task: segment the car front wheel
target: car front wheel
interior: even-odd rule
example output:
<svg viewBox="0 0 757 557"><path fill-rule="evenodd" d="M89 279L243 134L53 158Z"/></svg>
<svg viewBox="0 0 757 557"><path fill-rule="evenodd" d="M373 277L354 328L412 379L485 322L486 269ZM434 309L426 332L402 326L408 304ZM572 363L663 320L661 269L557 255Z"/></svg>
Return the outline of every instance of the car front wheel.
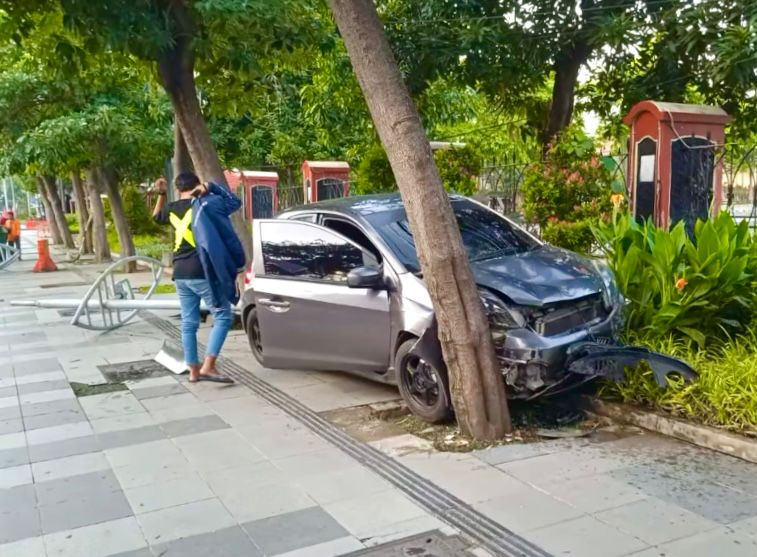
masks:
<svg viewBox="0 0 757 557"><path fill-rule="evenodd" d="M402 396L412 413L425 421L432 423L440 423L450 420L453 415L446 373L439 370L418 356L410 353L418 339L411 339L406 341L399 347L395 359L395 367L399 389Z"/></svg>
<svg viewBox="0 0 757 557"><path fill-rule="evenodd" d="M249 344L253 355L258 362L263 366L263 350L258 317L256 308L252 308L247 315L246 328Z"/></svg>

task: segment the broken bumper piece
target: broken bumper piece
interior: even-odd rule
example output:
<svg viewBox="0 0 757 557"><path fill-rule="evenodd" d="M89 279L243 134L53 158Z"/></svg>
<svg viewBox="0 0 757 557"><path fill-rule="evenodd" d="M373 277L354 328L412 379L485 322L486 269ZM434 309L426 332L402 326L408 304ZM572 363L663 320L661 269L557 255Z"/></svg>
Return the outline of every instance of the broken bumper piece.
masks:
<svg viewBox="0 0 757 557"><path fill-rule="evenodd" d="M571 346L568 351L566 365L568 371L575 374L592 377L603 377L618 382L624 381L626 367L639 365L643 360L649 365L659 386L664 387L668 386L667 376L672 374L682 377L685 382L690 382L698 377L697 372L684 361L640 347L592 342L582 342Z"/></svg>

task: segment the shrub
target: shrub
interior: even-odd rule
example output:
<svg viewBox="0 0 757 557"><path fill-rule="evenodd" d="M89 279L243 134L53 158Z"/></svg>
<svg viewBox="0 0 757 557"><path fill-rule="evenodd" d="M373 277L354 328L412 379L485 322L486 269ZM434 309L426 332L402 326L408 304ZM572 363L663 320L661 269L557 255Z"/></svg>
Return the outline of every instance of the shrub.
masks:
<svg viewBox="0 0 757 557"><path fill-rule="evenodd" d="M361 161L356 170L356 180L355 193L360 194L365 194L397 191L396 184L392 170L383 148L380 143L374 143L365 152Z"/></svg>
<svg viewBox="0 0 757 557"><path fill-rule="evenodd" d="M757 433L757 331L749 330L743 335L720 346L705 350L692 349L688 343L671 339L644 342L650 349L676 356L688 362L700 373L699 379L689 384L669 379L669 386L663 389L658 386L650 369L646 366L627 371L625 383L605 383L600 392L603 396L638 404L648 405L680 417L691 419L713 426L722 427L739 432Z"/></svg>
<svg viewBox="0 0 757 557"><path fill-rule="evenodd" d="M674 338L696 343L700 347L744 332L753 319L755 304L755 272L757 268L757 245L751 236L746 220L737 225L727 212L722 212L716 219L696 222L693 239L687 235L683 222L679 222L672 230L660 229L650 222L640 224L629 214L616 212L609 224L595 226L594 233L623 293L630 302L626 316L626 327L629 332L650 339Z"/></svg>
<svg viewBox="0 0 757 557"><path fill-rule="evenodd" d="M69 229L72 234L78 234L80 233L78 217L76 214L66 214L65 216Z"/></svg>
<svg viewBox="0 0 757 557"><path fill-rule="evenodd" d="M587 252L591 250L594 239L587 231L601 219L609 219L611 211L612 177L597 155L593 141L575 126L564 131L559 140L551 148L543 161L533 165L527 169L522 187L524 212L528 223L537 225L550 243L576 251Z"/></svg>
<svg viewBox="0 0 757 557"><path fill-rule="evenodd" d="M156 233L159 227L155 223L152 217L152 211L147 205L145 196L137 187L129 185L125 187L121 190L124 212L130 228L133 234L138 235Z"/></svg>

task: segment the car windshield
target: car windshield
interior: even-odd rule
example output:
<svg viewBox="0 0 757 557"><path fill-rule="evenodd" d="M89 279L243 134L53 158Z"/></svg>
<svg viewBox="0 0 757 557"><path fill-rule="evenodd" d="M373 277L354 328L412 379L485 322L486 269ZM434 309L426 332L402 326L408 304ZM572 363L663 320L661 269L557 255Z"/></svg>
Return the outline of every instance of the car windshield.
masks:
<svg viewBox="0 0 757 557"><path fill-rule="evenodd" d="M537 247L538 243L526 233L491 211L467 199L453 199L452 205L469 260L476 261L524 252ZM369 222L409 272L420 273L420 267L406 214L404 209L378 212L365 216Z"/></svg>

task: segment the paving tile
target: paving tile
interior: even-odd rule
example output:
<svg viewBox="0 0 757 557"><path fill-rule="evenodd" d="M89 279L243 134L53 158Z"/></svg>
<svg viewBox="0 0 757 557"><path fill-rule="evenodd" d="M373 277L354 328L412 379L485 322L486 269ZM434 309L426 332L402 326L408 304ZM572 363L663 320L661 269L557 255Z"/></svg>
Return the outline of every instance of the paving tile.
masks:
<svg viewBox="0 0 757 557"><path fill-rule="evenodd" d="M211 382L202 382L192 384L186 383L188 390L198 399L205 402L243 397L248 397L252 392L249 388L239 383L222 385Z"/></svg>
<svg viewBox="0 0 757 557"><path fill-rule="evenodd" d="M25 433L21 432L14 432L16 433L11 433L0 435L0 450L12 449L26 446L26 438Z"/></svg>
<svg viewBox="0 0 757 557"><path fill-rule="evenodd" d="M24 418L34 416L62 412L82 412L81 407L77 399L73 398L69 399L63 399L54 401L31 404L22 406L21 410Z"/></svg>
<svg viewBox="0 0 757 557"><path fill-rule="evenodd" d="M132 390L138 389L142 389L159 386L173 385L178 383L177 379L173 376L169 374L164 376L152 377L135 380L128 380L124 381L128 388Z"/></svg>
<svg viewBox="0 0 757 557"><path fill-rule="evenodd" d="M0 514L11 513L16 509L20 509L28 507L34 507L36 504L36 496L34 487L31 483L0 490Z"/></svg>
<svg viewBox="0 0 757 557"><path fill-rule="evenodd" d="M83 397L80 398L80 403L85 412L90 420L94 420L136 413L142 413L145 409L134 396L134 395L127 391L119 391L110 393Z"/></svg>
<svg viewBox="0 0 757 557"><path fill-rule="evenodd" d="M106 469L73 476L67 476L52 480L35 483L35 490L37 501L40 505L51 505L63 503L70 499L78 499L87 498L98 494L119 491L120 485L113 471Z"/></svg>
<svg viewBox="0 0 757 557"><path fill-rule="evenodd" d="M40 482L73 476L81 475L108 469L110 466L108 461L102 452L93 452L67 457L34 463L31 467L36 482Z"/></svg>
<svg viewBox="0 0 757 557"><path fill-rule="evenodd" d="M165 435L161 429L154 425L145 427L112 431L97 435L104 449L108 449L146 443L164 439Z"/></svg>
<svg viewBox="0 0 757 557"><path fill-rule="evenodd" d="M265 458L260 452L236 432L230 429L226 429L197 434L178 437L173 440L192 465L199 468L209 468L217 470L261 461Z"/></svg>
<svg viewBox="0 0 757 557"><path fill-rule="evenodd" d="M137 515L137 519L148 542L152 545L177 539L221 530L237 525L234 519L217 499L210 499Z"/></svg>
<svg viewBox="0 0 757 557"><path fill-rule="evenodd" d="M444 533L447 528L442 522L431 516L427 515L386 525L381 525L371 529L366 530L360 537L360 541L367 547L374 547L431 531L437 530Z"/></svg>
<svg viewBox="0 0 757 557"><path fill-rule="evenodd" d="M329 514L320 507L312 507L307 509L279 515L243 524L243 528L265 555L275 555L331 541L349 536L348 532Z"/></svg>
<svg viewBox="0 0 757 557"><path fill-rule="evenodd" d="M60 371L61 367L57 358L44 358L42 359L32 359L20 362L14 362L13 369L16 377L32 375L56 371Z"/></svg>
<svg viewBox="0 0 757 557"><path fill-rule="evenodd" d="M22 419L18 418L10 419L11 420L0 421L0 435L23 432L24 430L24 425Z"/></svg>
<svg viewBox="0 0 757 557"><path fill-rule="evenodd" d="M15 383L11 385L6 386L0 383L0 399L12 397L16 397L18 393L16 388Z"/></svg>
<svg viewBox="0 0 757 557"><path fill-rule="evenodd" d="M591 450L587 447L583 449L544 455L499 465L498 468L519 479L533 485L537 485L549 477L549 481L566 480L596 475L628 467L631 463L628 458L605 451Z"/></svg>
<svg viewBox="0 0 757 557"><path fill-rule="evenodd" d="M24 383L17 385L18 393L20 395L49 391L65 390L70 389L69 383L64 379L57 379L53 380L49 380L30 383Z"/></svg>
<svg viewBox="0 0 757 557"><path fill-rule="evenodd" d="M40 517L37 509L33 504L15 508L8 512L0 513L0 544L8 543L41 535Z"/></svg>
<svg viewBox="0 0 757 557"><path fill-rule="evenodd" d="M153 552L148 548L144 548L142 549L119 553L108 556L109 557L154 557Z"/></svg>
<svg viewBox="0 0 757 557"><path fill-rule="evenodd" d="M249 484L241 484L236 491L225 491L218 495L225 506L234 516L240 522L252 521L311 507L317 504L302 489L291 483L278 483L253 487Z"/></svg>
<svg viewBox="0 0 757 557"><path fill-rule="evenodd" d="M639 539L622 532L592 517L586 516L580 518L564 522L529 532L528 539L545 550L555 555L574 555L584 557L617 557L626 555L648 548L646 544Z"/></svg>
<svg viewBox="0 0 757 557"><path fill-rule="evenodd" d="M256 463L218 470L208 469L197 470L217 496L226 496L241 492L248 492L267 485L288 483L288 479L283 472L267 461L262 461Z"/></svg>
<svg viewBox="0 0 757 557"><path fill-rule="evenodd" d="M30 445L28 449L29 458L31 462L38 462L98 451L102 449L99 441L97 437L93 435L89 435L50 443L45 443L37 445Z"/></svg>
<svg viewBox="0 0 757 557"><path fill-rule="evenodd" d="M301 477L293 479L309 496L322 505L354 497L357 492L364 496L390 490L392 485L373 472L363 467L355 467L344 470L329 472Z"/></svg>
<svg viewBox="0 0 757 557"><path fill-rule="evenodd" d="M95 420L90 421L94 431L99 434L108 433L114 431L120 431L145 427L152 426L157 424L156 420L147 412L136 413Z"/></svg>
<svg viewBox="0 0 757 557"><path fill-rule="evenodd" d="M14 389L16 384L16 379L12 376L4 376L2 374L3 372L7 372L7 366L4 368L2 363L0 363L0 388L5 389ZM10 396L14 393L2 395L5 397Z"/></svg>
<svg viewBox="0 0 757 557"><path fill-rule="evenodd" d="M141 444L110 449L105 450L105 454L113 468L151 463L159 463L163 462L168 463L176 462L186 464L188 463L181 452L170 440L165 439Z"/></svg>
<svg viewBox="0 0 757 557"><path fill-rule="evenodd" d="M648 495L638 488L631 485L614 479L604 474L592 476L559 482L540 484L539 489L548 493L554 497L586 513L594 513L646 499Z"/></svg>
<svg viewBox="0 0 757 557"><path fill-rule="evenodd" d="M661 545L656 548L657 554L667 557L754 557L757 553L757 539L740 532L735 532L725 526L720 528Z"/></svg>
<svg viewBox="0 0 757 557"><path fill-rule="evenodd" d="M596 514L596 518L638 538L651 545L656 545L710 530L717 529L718 523L708 520L674 505L660 500L651 498L626 505Z"/></svg>
<svg viewBox="0 0 757 557"><path fill-rule="evenodd" d="M278 557L335 557L361 550L366 547L355 538L351 536L296 550L279 555Z"/></svg>
<svg viewBox="0 0 757 557"><path fill-rule="evenodd" d="M0 399L0 409L11 408L18 407L20 403L18 398L16 395L7 396Z"/></svg>
<svg viewBox="0 0 757 557"><path fill-rule="evenodd" d="M185 537L174 541L153 546L154 554L163 557L202 557L206 556L221 557L262 557L263 553L252 542L239 525L209 533Z"/></svg>
<svg viewBox="0 0 757 557"><path fill-rule="evenodd" d="M269 458L274 460L333 448L331 444L321 438L309 430L295 430L293 431L282 428L281 434L286 436L287 442L281 443L281 438L275 430L268 430L266 435L260 435L254 434L246 436L252 443L257 448L265 455Z"/></svg>
<svg viewBox="0 0 757 557"><path fill-rule="evenodd" d="M124 492L135 514L139 514L202 500L214 498L214 494L205 482L200 479L196 474L188 473L186 477L133 488L125 489Z"/></svg>
<svg viewBox="0 0 757 557"><path fill-rule="evenodd" d="M0 450L0 469L16 466L29 463L29 459L28 452L26 447Z"/></svg>
<svg viewBox="0 0 757 557"><path fill-rule="evenodd" d="M190 405L194 405L198 402L195 396L190 393L185 393L185 394L157 397L144 400L142 404L149 412L151 412Z"/></svg>
<svg viewBox="0 0 757 557"><path fill-rule="evenodd" d="M51 371L20 376L15 378L15 383L18 385L23 385L41 382L56 381L62 380L66 382L67 378L64 371L58 370L56 371Z"/></svg>
<svg viewBox="0 0 757 557"><path fill-rule="evenodd" d="M290 476L298 478L310 475L321 473L327 470L333 471L349 469L360 465L354 460L336 448L330 448L325 450L299 455L282 459L273 460L274 465Z"/></svg>
<svg viewBox="0 0 757 557"><path fill-rule="evenodd" d="M165 422L160 425L160 428L167 437L177 437L201 433L223 429L228 429L230 426L216 415L208 415Z"/></svg>
<svg viewBox="0 0 757 557"><path fill-rule="evenodd" d="M34 537L24 539L8 544L0 545L0 554L4 557L47 557L43 539L42 537Z"/></svg>
<svg viewBox="0 0 757 557"><path fill-rule="evenodd" d="M25 417L23 421L24 426L27 431L51 427L57 425L72 424L87 421L86 417L82 412L78 411L66 411Z"/></svg>
<svg viewBox="0 0 757 557"><path fill-rule="evenodd" d="M81 422L61 425L27 431L26 434L29 445L36 445L49 443L87 436L93 433L92 429L89 423L85 421Z"/></svg>
<svg viewBox="0 0 757 557"><path fill-rule="evenodd" d="M0 472L0 489L7 489L26 484L33 483L31 466L28 463L16 466L3 468Z"/></svg>
<svg viewBox="0 0 757 557"><path fill-rule="evenodd" d="M557 440L535 443L503 445L471 453L477 458L491 465L497 465L554 453L560 451L568 450L573 447L586 445L588 441L581 439L561 439Z"/></svg>
<svg viewBox="0 0 757 557"><path fill-rule="evenodd" d="M157 423L164 423L170 421L181 420L196 417L206 416L215 414L211 408L207 405L199 402L195 400L193 403L176 407L157 410L152 409L148 412Z"/></svg>
<svg viewBox="0 0 757 557"><path fill-rule="evenodd" d="M75 399L75 395L72 389L66 388L67 389L62 389L24 394L19 394L19 400L22 406L41 403L45 403L58 400Z"/></svg>
<svg viewBox="0 0 757 557"><path fill-rule="evenodd" d="M325 510L329 513L350 532L357 537L361 538L383 527L421 517L425 517L427 513L396 490L381 493L356 497L324 505Z"/></svg>
<svg viewBox="0 0 757 557"><path fill-rule="evenodd" d="M12 406L0 409L0 420L7 421L5 420L17 419L21 417L21 409L19 405L15 405L17 406Z"/></svg>
<svg viewBox="0 0 757 557"><path fill-rule="evenodd" d="M85 497L79 498L70 498L57 504L45 505L39 505L39 511L43 532L46 534L73 529L132 516L131 508L122 491L105 491L99 490L89 494Z"/></svg>
<svg viewBox="0 0 757 557"><path fill-rule="evenodd" d="M135 517L129 517L121 519L61 532L45 535L45 542L49 557L105 557L120 553L142 549L147 545Z"/></svg>
<svg viewBox="0 0 757 557"><path fill-rule="evenodd" d="M181 384L175 381L171 384L159 385L147 387L133 388L130 390L138 400L175 395L187 393L187 389Z"/></svg>

